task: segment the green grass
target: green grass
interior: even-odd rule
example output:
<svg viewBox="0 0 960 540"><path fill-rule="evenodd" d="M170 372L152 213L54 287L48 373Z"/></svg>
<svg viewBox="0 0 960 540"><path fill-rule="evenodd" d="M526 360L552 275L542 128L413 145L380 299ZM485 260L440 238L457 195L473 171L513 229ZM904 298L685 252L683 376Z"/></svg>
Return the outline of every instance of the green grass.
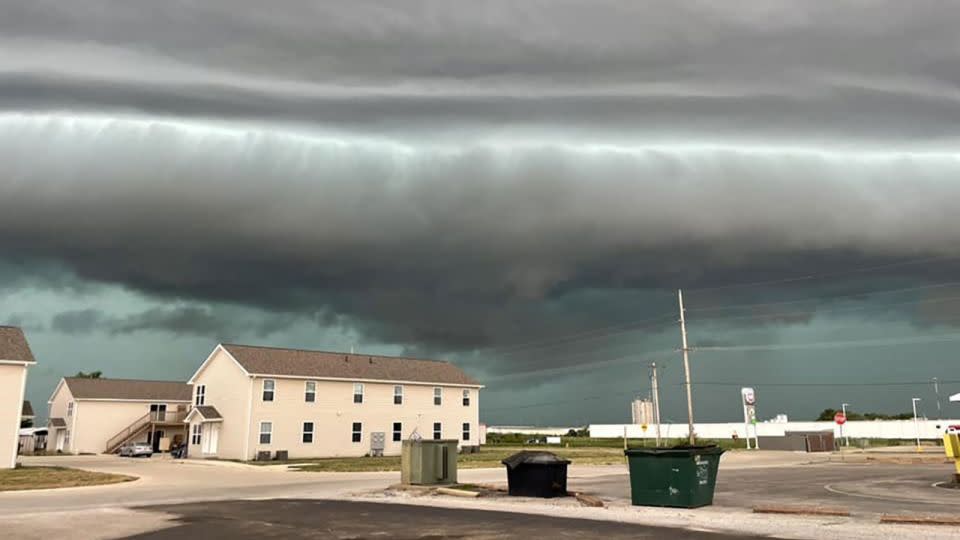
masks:
<svg viewBox="0 0 960 540"><path fill-rule="evenodd" d="M522 450L548 450L579 465L607 465L624 463L622 448L560 448L539 446L535 447L518 447L496 446L497 447L483 447L479 453L459 454L458 459L458 468L463 469L504 467L500 461ZM309 462L302 465L295 465L297 470L309 472L355 472L400 471L400 456L383 457L327 458L303 461Z"/></svg>
<svg viewBox="0 0 960 540"><path fill-rule="evenodd" d="M135 477L130 476L95 472L62 467L19 467L11 470L0 470L0 491L16 491L85 486L103 485L133 481Z"/></svg>

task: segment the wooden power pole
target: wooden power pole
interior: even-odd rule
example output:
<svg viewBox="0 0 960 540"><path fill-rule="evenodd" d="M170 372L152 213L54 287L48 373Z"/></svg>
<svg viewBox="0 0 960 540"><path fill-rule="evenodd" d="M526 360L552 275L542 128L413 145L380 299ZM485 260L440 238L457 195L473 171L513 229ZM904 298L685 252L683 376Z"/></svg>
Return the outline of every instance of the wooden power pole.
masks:
<svg viewBox="0 0 960 540"><path fill-rule="evenodd" d="M678 296L682 342L682 349L685 377L685 381L688 415L689 444L694 446L695 442L693 405L692 400L691 378L689 359L689 352L685 322L685 314L683 302L682 290L678 290Z"/></svg>

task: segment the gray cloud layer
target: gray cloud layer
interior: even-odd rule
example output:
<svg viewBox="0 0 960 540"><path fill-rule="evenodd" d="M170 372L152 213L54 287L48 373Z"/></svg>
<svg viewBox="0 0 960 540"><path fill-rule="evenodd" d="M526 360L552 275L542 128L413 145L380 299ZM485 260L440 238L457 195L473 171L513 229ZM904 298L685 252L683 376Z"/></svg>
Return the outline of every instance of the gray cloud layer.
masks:
<svg viewBox="0 0 960 540"><path fill-rule="evenodd" d="M812 274L918 257L956 255L960 237L956 226L958 90L956 7L932 1L822 4L790 2L492 2L287 2L266 12L255 2L0 2L0 264L13 276L0 287L47 286L73 290L90 281L110 282L168 299L172 304L130 315L74 308L52 316L51 329L75 337L96 327L118 337L148 329L200 335L269 335L294 317L351 327L385 343L446 351L563 335L673 310L673 289ZM740 301L843 294L953 279L957 262L895 268L875 281L842 280L749 290ZM565 356L535 352L482 359L491 373L551 367L566 369L598 360L588 347ZM949 304L899 314L927 324L956 319ZM809 307L740 324L810 321L816 308ZM203 303L253 306L264 313L259 321ZM634 339L606 343L603 358L636 350ZM650 335L651 350L676 340ZM81 278L74 281L50 269L60 265ZM731 337L707 334L703 343L726 343Z"/></svg>

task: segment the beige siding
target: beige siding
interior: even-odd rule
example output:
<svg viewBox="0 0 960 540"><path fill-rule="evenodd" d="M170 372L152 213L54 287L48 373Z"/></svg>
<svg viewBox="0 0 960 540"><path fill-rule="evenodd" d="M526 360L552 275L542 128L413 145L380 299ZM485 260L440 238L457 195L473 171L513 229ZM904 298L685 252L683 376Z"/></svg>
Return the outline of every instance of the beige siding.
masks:
<svg viewBox="0 0 960 540"><path fill-rule="evenodd" d="M394 405L394 383L364 383L364 403L353 404L353 382L317 381L317 394L315 403L305 402L305 379L276 379L276 391L273 403L261 400L262 378L256 378L250 434L250 458L259 450L288 450L290 458L313 457L361 456L370 452L370 433L383 432L386 436L385 454L400 455L401 443L392 441L392 423L402 422L402 439L408 439L415 429L423 438L432 438L433 422L442 422L442 438L461 440L462 423L470 423L470 440L464 444L470 446L479 444L479 389L470 388L470 406L462 406L462 387L443 387L443 404L437 407L433 402L433 385L405 384L403 405ZM272 422L272 442L268 445L259 444L260 422ZM315 431L313 444L302 443L302 426L304 422L313 422ZM362 422L362 442L354 443L351 439L353 422Z"/></svg>
<svg viewBox="0 0 960 540"><path fill-rule="evenodd" d="M17 448L19 439L18 434L19 429L27 367L22 365L0 364L0 468L13 468L16 463Z"/></svg>
<svg viewBox="0 0 960 540"><path fill-rule="evenodd" d="M151 402L111 401L79 400L75 406L73 425L71 438L72 452L77 453L102 453L106 451L107 442L113 437L145 415L149 413ZM183 432L183 428L178 429L170 426L158 426L157 429L164 430L167 437ZM177 411L178 406L188 406L184 403L166 402L168 414ZM144 443L147 439L146 431L135 440ZM67 419L68 427L72 422Z"/></svg>
<svg viewBox="0 0 960 540"><path fill-rule="evenodd" d="M243 443L247 431L248 399L250 384L249 379L235 362L221 349L217 349L212 358L194 378L194 393L198 385L205 385L206 389L205 405L215 406L223 417L219 430L217 457L228 459L244 459ZM201 446L192 444L192 439L188 452L190 457L199 458L204 456ZM193 423L199 423L198 418Z"/></svg>
<svg viewBox="0 0 960 540"><path fill-rule="evenodd" d="M62 384L62 379L50 400L48 408L48 418L53 418L58 417L64 419L67 425L67 429L72 431L73 427L73 418L68 416L68 403L74 399L67 385ZM49 431L47 447L48 451L56 451L58 433L54 428ZM65 445L62 451L68 453L72 452L71 447Z"/></svg>

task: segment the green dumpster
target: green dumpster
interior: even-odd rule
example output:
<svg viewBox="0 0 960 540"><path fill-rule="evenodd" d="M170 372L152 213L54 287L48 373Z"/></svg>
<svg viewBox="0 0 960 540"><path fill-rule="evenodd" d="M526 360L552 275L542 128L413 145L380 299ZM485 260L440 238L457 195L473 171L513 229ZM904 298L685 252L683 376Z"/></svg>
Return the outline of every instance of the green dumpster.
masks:
<svg viewBox="0 0 960 540"><path fill-rule="evenodd" d="M709 446L680 446L668 448L632 448L624 451L628 459L632 499L632 505L647 506L695 508L712 504L720 458L723 450L713 444Z"/></svg>

